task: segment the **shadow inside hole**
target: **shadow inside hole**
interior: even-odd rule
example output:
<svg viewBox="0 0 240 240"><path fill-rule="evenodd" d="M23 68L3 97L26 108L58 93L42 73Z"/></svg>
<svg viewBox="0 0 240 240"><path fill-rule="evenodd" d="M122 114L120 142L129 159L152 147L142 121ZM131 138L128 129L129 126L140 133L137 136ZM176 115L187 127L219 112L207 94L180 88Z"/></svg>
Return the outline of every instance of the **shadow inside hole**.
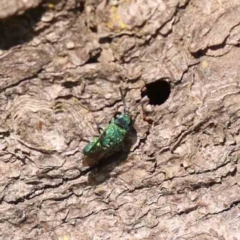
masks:
<svg viewBox="0 0 240 240"><path fill-rule="evenodd" d="M7 50L13 47L18 45L23 44L32 40L36 33L34 33L34 29L36 25L40 20L42 16L47 9L40 5L40 6L37 7L32 9L27 10L23 15L17 16L11 16L5 19L1 20L0 21L0 49L5 50Z"/></svg>
<svg viewBox="0 0 240 240"><path fill-rule="evenodd" d="M147 84L145 89L142 91L141 96L143 97L147 96L149 99L149 104L154 105L160 105L164 103L169 97L171 91L171 87L170 83L163 79L162 79L151 83Z"/></svg>
<svg viewBox="0 0 240 240"><path fill-rule="evenodd" d="M136 143L137 139L137 135L136 131L133 127L124 141L123 143L124 145L124 149L121 148L120 151L114 152L109 156L100 160L97 164L91 167L86 171L89 172L88 179L88 184L93 186L98 185L108 180L111 176L111 172L118 166L128 159L131 147Z"/></svg>

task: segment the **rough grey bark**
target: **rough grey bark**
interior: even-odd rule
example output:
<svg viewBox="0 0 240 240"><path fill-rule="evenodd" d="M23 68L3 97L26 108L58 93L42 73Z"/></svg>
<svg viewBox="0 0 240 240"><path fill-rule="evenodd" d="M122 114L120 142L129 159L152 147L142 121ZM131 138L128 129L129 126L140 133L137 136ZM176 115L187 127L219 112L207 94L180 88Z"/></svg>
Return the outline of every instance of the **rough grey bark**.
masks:
<svg viewBox="0 0 240 240"><path fill-rule="evenodd" d="M167 0L83 1L65 0L46 4L24 14L0 22L1 35L0 94L1 109L0 122L1 150L0 159L1 185L0 198L0 239L5 240L41 239L54 240L120 239L124 240L195 239L240 239L239 203L240 199L239 180L240 74L240 6L238 0ZM97 126L104 127L117 110L123 110L118 86L127 87L126 102L131 113L141 112L139 101L145 102L143 106L146 116L154 121L149 125L140 113L134 122L135 133L131 133L132 143L130 152L115 155L95 168L82 167L82 149L92 137L98 135ZM171 85L171 94L165 103L158 106L150 105L147 98L141 100L141 92L146 84L165 78Z"/></svg>
<svg viewBox="0 0 240 240"><path fill-rule="evenodd" d="M31 8L33 8L40 4L41 1L42 3L42 0L1 0L0 5L0 18L3 19L10 16L15 15L21 14L25 12L27 10Z"/></svg>

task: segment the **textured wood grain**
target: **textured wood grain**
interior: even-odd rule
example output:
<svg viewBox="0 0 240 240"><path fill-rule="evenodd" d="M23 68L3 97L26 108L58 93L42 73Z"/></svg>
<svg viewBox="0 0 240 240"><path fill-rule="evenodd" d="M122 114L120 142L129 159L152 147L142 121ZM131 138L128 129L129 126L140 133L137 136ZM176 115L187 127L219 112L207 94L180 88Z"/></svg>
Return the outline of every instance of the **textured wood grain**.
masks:
<svg viewBox="0 0 240 240"><path fill-rule="evenodd" d="M0 40L0 79L0 191L0 240L23 240L27 239L62 240L118 239L125 240L220 239L233 240L240 239L239 206L240 198L239 183L239 132L240 96L239 1L231 0L178 0L80 1L55 1L51 8L38 11L38 19L33 13L23 14L15 26L21 26L20 41L13 32L8 32L8 39L3 40L9 26L0 23L4 33ZM129 141L131 151L115 154L97 167L87 168L82 165L82 150L88 141L99 134L98 130L105 127L115 112L123 110L119 86L126 90L126 105L130 112L136 117ZM160 79L168 81L171 87L170 97L161 105L150 105L148 97L142 98L141 91L146 85ZM143 103L146 117L152 119L152 124L144 120L139 102Z"/></svg>

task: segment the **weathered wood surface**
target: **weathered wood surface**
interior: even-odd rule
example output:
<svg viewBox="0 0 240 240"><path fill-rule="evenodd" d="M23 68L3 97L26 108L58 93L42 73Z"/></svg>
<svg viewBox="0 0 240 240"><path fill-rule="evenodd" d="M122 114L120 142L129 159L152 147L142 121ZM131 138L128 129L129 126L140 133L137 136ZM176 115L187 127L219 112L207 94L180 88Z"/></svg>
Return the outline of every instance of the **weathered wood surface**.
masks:
<svg viewBox="0 0 240 240"><path fill-rule="evenodd" d="M0 77L1 101L0 130L1 141L0 170L1 174L0 239L5 240L41 239L54 240L120 239L124 240L221 239L231 240L240 239L239 203L240 199L239 180L240 108L240 52L239 48L240 34L240 5L238 0L169 0L81 1L68 0L46 3L22 15L0 21L0 46L1 52ZM134 124L136 135L128 155L123 153L113 157L106 164L90 169L82 166L82 150L88 140L98 134L97 125L104 127L116 111L123 109L118 86L129 88L126 97L127 106L131 112L140 111L141 90L146 84L165 78L171 85L171 93L166 102L158 106L151 105L144 99L144 108L148 118L153 119L153 124L146 123L140 113Z"/></svg>

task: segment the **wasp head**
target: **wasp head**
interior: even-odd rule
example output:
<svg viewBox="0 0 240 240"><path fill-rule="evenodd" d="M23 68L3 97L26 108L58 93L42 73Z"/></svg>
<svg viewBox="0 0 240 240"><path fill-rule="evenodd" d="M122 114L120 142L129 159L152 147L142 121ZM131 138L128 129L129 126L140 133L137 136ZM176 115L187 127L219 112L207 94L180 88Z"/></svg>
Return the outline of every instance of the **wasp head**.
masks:
<svg viewBox="0 0 240 240"><path fill-rule="evenodd" d="M127 130L131 127L132 121L131 117L127 114L123 113L121 114L119 114L115 116L114 121L115 124L124 129Z"/></svg>

